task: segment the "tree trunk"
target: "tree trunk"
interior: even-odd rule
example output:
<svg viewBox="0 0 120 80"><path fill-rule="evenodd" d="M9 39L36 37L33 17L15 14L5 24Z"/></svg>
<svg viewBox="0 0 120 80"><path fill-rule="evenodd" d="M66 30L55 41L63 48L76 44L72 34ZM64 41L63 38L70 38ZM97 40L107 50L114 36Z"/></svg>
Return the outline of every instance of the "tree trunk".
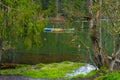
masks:
<svg viewBox="0 0 120 80"><path fill-rule="evenodd" d="M113 71L114 66L116 59L115 59L111 61L109 69L111 73L112 70Z"/></svg>
<svg viewBox="0 0 120 80"><path fill-rule="evenodd" d="M118 56L120 53L120 47L119 50L115 53L116 54L112 56L112 60L110 64L109 70L112 71L113 71L114 65L116 61Z"/></svg>
<svg viewBox="0 0 120 80"><path fill-rule="evenodd" d="M114 54L113 52L112 55L112 60L110 64L109 70L112 71L113 71L114 66L119 54L120 54L120 35L119 33L118 39L115 45L116 45L115 48Z"/></svg>
<svg viewBox="0 0 120 80"><path fill-rule="evenodd" d="M98 24L100 9L99 8L97 9L96 10L94 23L93 25L93 21L92 14L93 16L92 10L93 9L91 9L93 5L92 4L93 1L91 0L89 0L89 15L90 19L89 21L90 25L89 23L90 27L89 25L90 29L90 36L92 44L93 54L94 52L95 61L98 67L99 68L103 66L108 67L109 65L109 64L108 60L107 55L102 47L102 40L100 39L101 37L101 33L100 35L101 31L98 30L101 30L101 26L99 29Z"/></svg>
<svg viewBox="0 0 120 80"><path fill-rule="evenodd" d="M91 0L89 0L89 14L90 20L89 20L90 34L90 39L91 37L93 51L96 64L99 68L100 65L101 67L100 56L98 56L98 48L97 47L99 43L98 40L99 42L98 38L97 33L98 35L97 26L93 24L93 20L92 15L93 15L92 11L93 1Z"/></svg>

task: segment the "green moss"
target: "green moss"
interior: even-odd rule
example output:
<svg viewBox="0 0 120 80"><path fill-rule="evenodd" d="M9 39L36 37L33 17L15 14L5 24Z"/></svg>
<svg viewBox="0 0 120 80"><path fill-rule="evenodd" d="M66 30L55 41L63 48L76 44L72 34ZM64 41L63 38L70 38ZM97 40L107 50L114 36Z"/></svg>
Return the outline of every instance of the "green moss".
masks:
<svg viewBox="0 0 120 80"><path fill-rule="evenodd" d="M20 67L19 69L19 67L15 69L0 70L0 74L3 75L18 75L25 76L33 78L64 78L65 77L67 73L69 73L78 68L80 68L78 67L85 65L83 63L79 63L71 62L66 61L66 62L57 63L47 64L39 64L32 66Z"/></svg>
<svg viewBox="0 0 120 80"><path fill-rule="evenodd" d="M73 77L71 78L88 78L93 76L97 73L102 76L104 72L105 73L106 73L110 70L106 69L108 68L102 67L98 70L94 70L90 72L86 75L81 74ZM101 78L100 80L102 80Z"/></svg>
<svg viewBox="0 0 120 80"><path fill-rule="evenodd" d="M99 71L96 70L94 70L92 71L86 75L84 76L86 77L90 77L94 75Z"/></svg>
<svg viewBox="0 0 120 80"><path fill-rule="evenodd" d="M49 69L47 70L34 71L30 71L32 70L27 71L22 75L24 76L28 76L34 78L63 78L65 74L65 72L63 71L59 71L56 69Z"/></svg>
<svg viewBox="0 0 120 80"><path fill-rule="evenodd" d="M95 80L120 80L120 75L119 71L113 71L112 73L108 73L105 75L97 77Z"/></svg>
<svg viewBox="0 0 120 80"><path fill-rule="evenodd" d="M107 73L108 71L109 73L109 69L105 67L101 67L100 70L101 71L103 71Z"/></svg>
<svg viewBox="0 0 120 80"><path fill-rule="evenodd" d="M25 67L18 67L15 69L10 69L0 70L0 75L22 75L23 72L28 70L32 67L28 66L23 66Z"/></svg>
<svg viewBox="0 0 120 80"><path fill-rule="evenodd" d="M23 76L28 76L34 78L64 78L65 76L68 72L72 72L72 70L74 70L78 68L83 65L85 64L77 63L69 62L68 64L68 61L66 65L66 62L61 62L63 63L56 63L48 64L43 67L42 66L39 70L35 71L37 70L29 70L25 72L24 72Z"/></svg>
<svg viewBox="0 0 120 80"><path fill-rule="evenodd" d="M61 63L65 64L71 64L73 62L67 61L65 61Z"/></svg>
<svg viewBox="0 0 120 80"><path fill-rule="evenodd" d="M45 66L45 64L41 63L40 64L36 64L34 67L35 69L39 69Z"/></svg>
<svg viewBox="0 0 120 80"><path fill-rule="evenodd" d="M94 70L90 72L86 75L81 74L76 76L70 78L87 78L92 76L96 74L97 70Z"/></svg>

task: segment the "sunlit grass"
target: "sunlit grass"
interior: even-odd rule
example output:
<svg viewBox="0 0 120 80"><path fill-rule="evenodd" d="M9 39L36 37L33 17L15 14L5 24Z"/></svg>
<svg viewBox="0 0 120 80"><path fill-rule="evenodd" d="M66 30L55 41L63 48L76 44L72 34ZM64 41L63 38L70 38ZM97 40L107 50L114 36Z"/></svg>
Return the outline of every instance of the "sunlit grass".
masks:
<svg viewBox="0 0 120 80"><path fill-rule="evenodd" d="M0 70L0 74L3 75L18 75L25 76L33 78L64 78L65 77L67 73L71 73L72 71L77 69L81 66L86 65L82 63L72 62L67 61L59 63L44 64L39 64L32 66L27 65L29 66L22 66L24 67L14 69Z"/></svg>
<svg viewBox="0 0 120 80"><path fill-rule="evenodd" d="M34 78L47 78L51 79L56 78L54 79L59 78L67 78L65 77L67 73L72 73L72 71L78 69L80 67L85 65L84 63L80 63L74 62L65 61L65 62L58 63L44 64L42 63L34 65L18 65L21 67L16 67L16 69L10 69L0 70L0 75L11 76L16 76L16 75L29 77ZM100 77L96 78L96 80L120 80L120 76L119 78L120 74L119 73L120 71L114 71L113 73L105 74L104 76L104 72L107 73L108 73L108 69L107 69L103 67L104 68L102 68L98 70L94 70L89 73L86 75L80 75L82 74L72 77L68 77L70 78L66 77L68 78L64 80L66 80L71 79L69 80L74 79L78 78L76 79L83 78L88 78L95 75L96 73L100 73L99 74Z"/></svg>

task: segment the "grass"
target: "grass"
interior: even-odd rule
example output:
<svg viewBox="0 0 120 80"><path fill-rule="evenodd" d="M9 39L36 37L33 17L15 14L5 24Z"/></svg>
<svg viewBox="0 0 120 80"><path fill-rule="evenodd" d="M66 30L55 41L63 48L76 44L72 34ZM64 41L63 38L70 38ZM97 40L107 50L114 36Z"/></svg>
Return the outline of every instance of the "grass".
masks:
<svg viewBox="0 0 120 80"><path fill-rule="evenodd" d="M59 63L44 64L38 64L33 66L27 65L21 67L15 68L17 69L12 69L0 70L0 75L14 75L12 76L17 75L25 76L33 78L50 78L48 79L52 78L50 79L55 78L64 78L68 72L69 73L70 73L74 70L80 67L81 66L86 65L82 63L72 62L67 61Z"/></svg>
<svg viewBox="0 0 120 80"><path fill-rule="evenodd" d="M98 70L94 70L90 72L86 75L82 75L82 74L69 78L71 79L75 79L82 78L86 79L87 77L89 80L90 77L97 76L103 76L105 74L103 73L108 73L109 71L107 68L103 67L102 67ZM100 77L101 78L97 80L100 80L104 80ZM96 77L96 80L98 79Z"/></svg>
<svg viewBox="0 0 120 80"><path fill-rule="evenodd" d="M7 69L3 70L5 69L0 70L0 75L12 75L10 76L15 75L22 75L22 73L30 69L32 67L28 65L24 65L26 66L19 67L15 69Z"/></svg>
<svg viewBox="0 0 120 80"><path fill-rule="evenodd" d="M113 71L112 73L108 73L105 75L97 77L95 80L120 80L120 71Z"/></svg>
<svg viewBox="0 0 120 80"><path fill-rule="evenodd" d="M97 70L94 70L90 72L86 75L82 75L82 74L72 77L73 78L87 78L92 76L96 74Z"/></svg>
<svg viewBox="0 0 120 80"><path fill-rule="evenodd" d="M52 80L53 79L59 78L63 78L64 79L67 73L72 73L72 71L77 69L81 66L86 65L83 63L73 62L66 61L59 63L43 64L42 63L34 65L17 65L19 66L14 69L8 69L0 70L0 75L9 76L24 76L32 78L48 78ZM92 71L86 75L79 75L65 79L66 80L76 79L77 77L77 79L80 78L86 78L84 79L92 77L97 73L99 74L99 78L98 76L95 80L120 80L120 71L114 71L111 73L110 74L109 70L103 67L104 68L102 68L98 70L94 70Z"/></svg>

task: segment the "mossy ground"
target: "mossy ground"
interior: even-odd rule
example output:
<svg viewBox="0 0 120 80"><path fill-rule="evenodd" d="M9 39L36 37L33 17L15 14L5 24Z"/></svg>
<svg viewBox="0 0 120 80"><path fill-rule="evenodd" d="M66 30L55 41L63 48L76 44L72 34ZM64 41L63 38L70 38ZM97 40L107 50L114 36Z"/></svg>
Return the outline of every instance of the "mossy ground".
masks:
<svg viewBox="0 0 120 80"><path fill-rule="evenodd" d="M14 69L10 69L0 70L0 75L8 75L6 76L10 75L13 76L17 75L30 77L33 78L65 78L66 74L69 73L70 73L74 70L75 70L81 66L85 65L84 63L80 63L74 62L65 61L65 62L58 63L44 64L40 63L42 64L32 65L33 66L29 65L26 65L21 67L17 67Z"/></svg>
<svg viewBox="0 0 120 80"><path fill-rule="evenodd" d="M1 69L0 71L0 75L3 76L24 76L32 78L42 78L57 79L62 78L64 79L65 77L67 73L72 73L72 71L77 69L81 66L86 65L83 63L74 62L64 61L66 62L57 63L45 64L39 63L41 64L31 65L16 65L18 66L14 69ZM88 80L120 80L120 71L114 71L111 73L107 70L109 69L102 68L98 70L95 70L91 72L86 75L79 75L69 78L65 79L66 80L72 80L70 79L77 80L75 79L79 80L77 79Z"/></svg>
<svg viewBox="0 0 120 80"><path fill-rule="evenodd" d="M111 72L110 74L110 72L104 75L98 77L94 80L120 80L120 71L115 71Z"/></svg>

